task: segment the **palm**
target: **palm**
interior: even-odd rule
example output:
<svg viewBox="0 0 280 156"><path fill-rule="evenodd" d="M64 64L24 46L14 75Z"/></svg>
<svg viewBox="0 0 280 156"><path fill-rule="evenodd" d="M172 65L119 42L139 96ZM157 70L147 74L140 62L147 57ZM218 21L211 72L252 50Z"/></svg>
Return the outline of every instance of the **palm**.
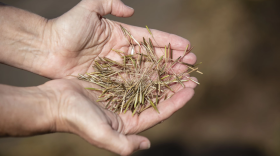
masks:
<svg viewBox="0 0 280 156"><path fill-rule="evenodd" d="M135 134L147 129L164 120L180 108L190 99L193 94L194 83L190 82L185 83L186 87L191 87L178 92L171 98L160 103L158 107L160 114L158 114L152 107L143 112L139 115L132 116L132 112L128 111L126 114L122 114L118 115L111 112L103 108L103 104L95 102L97 99L96 93L83 88L88 87L94 87L94 85L83 81L77 80L57 80L51 81L46 84L56 92L57 98L60 102L54 107L59 107L61 111L58 112L60 117L67 117L66 121L70 121L71 124L66 123L66 128L62 128L78 134L82 136L93 136L92 129L101 128L101 132L105 129L110 128L124 134ZM75 127L71 127L74 123ZM84 131L77 131L81 129Z"/></svg>
<svg viewBox="0 0 280 156"><path fill-rule="evenodd" d="M193 93L194 83L186 83L187 88L183 89L175 94L169 99L160 103L158 107L160 115L151 108L143 112L139 116L135 115L133 118L131 112L126 112L128 113L118 115L104 109L101 103L94 102L98 97L90 91L83 88L93 84L78 80L71 80L61 79L47 82L45 86L50 89L57 95L54 99L58 100L52 102L53 114L57 114L56 122L56 131L67 132L74 133L82 137L90 143L100 147L105 148L114 152L125 155L131 154L135 150L147 148L147 146L138 146L143 142L148 143L149 141L144 137L136 135L135 134L151 127L162 121L170 116L179 109L192 97Z"/></svg>
<svg viewBox="0 0 280 156"><path fill-rule="evenodd" d="M59 121L63 122L61 127L58 127L58 131L69 131L77 134L84 138L91 143L119 153L129 154L133 148L128 148L132 146L136 149L142 141L147 139L140 136L134 135L153 126L169 117L176 111L182 107L193 95L193 89L196 85L192 82L185 82L186 88L179 90L169 99L159 103L158 108L160 115L152 108L147 109L139 115L132 117L132 113L129 111L125 114L115 114L105 109L102 103L94 102L98 99L96 93L83 89L86 87L95 87L93 84L75 79L68 80L67 79L50 81L47 85L51 87L56 94L59 103L53 107L58 107ZM116 0L108 2L116 3L100 9L90 4L97 3L103 3L103 0L83 0L75 7L67 13L56 19L50 21L48 25L51 40L49 48L51 52L46 60L48 64L42 68L43 75L52 78L68 78L69 75L74 75L83 74L92 70L92 65L97 56L101 57L105 56L115 61L118 55L111 49L119 49L125 52L129 51L130 45L120 29L120 23L111 21L100 17L109 13L118 16L122 16L126 17L131 16L133 12L127 8L123 8L121 1ZM185 39L178 36L156 30L152 30L153 35L157 42L155 50L158 55L162 55L162 48L170 42L173 50L173 59L183 55L185 49L189 42ZM128 25L122 24L134 36L137 41L141 41L143 37L148 38L152 38L146 29ZM192 64L196 61L195 55L191 53L184 57L183 61ZM121 139L128 143L127 149L123 150L119 143L114 141ZM179 70L180 66L175 67L174 71ZM124 9L121 11L117 10L120 8Z"/></svg>
<svg viewBox="0 0 280 156"><path fill-rule="evenodd" d="M62 16L49 22L51 30L52 42L51 46L52 56L47 58L52 59L45 62L52 62L55 63L43 70L47 71L49 77L56 78L63 78L70 75L76 75L79 73L84 73L88 71L94 60L101 52L105 53L110 51L105 51L104 46L108 47L108 41L110 38L111 30L105 27L104 28L105 24L104 20L100 20L97 15L91 12L86 12L78 13L81 11L75 9ZM92 17L87 20L88 17Z"/></svg>
<svg viewBox="0 0 280 156"><path fill-rule="evenodd" d="M65 78L70 75L74 75L83 74L92 70L91 66L97 56L105 56L112 59L115 59L117 55L112 49L120 49L125 52L128 52L130 46L128 41L123 35L119 25L122 24L102 18L96 13L78 6L76 6L67 13L56 19L50 21L48 25L50 32L51 39L50 48L51 52L46 61L48 63L43 70L46 76L52 78ZM159 49L170 43L175 53L175 57L183 54L184 49L189 43L188 41L178 36L154 30L153 31L154 36L157 40L156 51L163 53ZM141 41L143 37L147 38L151 36L145 28L141 28L123 24L122 25L127 28L137 40ZM184 58L189 63L195 63L195 55L190 54Z"/></svg>
<svg viewBox="0 0 280 156"><path fill-rule="evenodd" d="M54 66L50 67L53 77L57 78L66 77L70 75L74 75L83 74L91 71L94 60L97 56L101 57L105 56L114 60L119 56L111 49L119 49L125 52L129 51L130 45L128 41L124 36L120 28L120 23L114 22L103 18L99 18L99 15L94 12L88 11L77 7L57 19L51 21L53 36L56 44L51 46L55 56L50 58L55 59L47 62L55 62ZM124 125L119 130L123 133L127 134L138 133L154 125L168 117L172 111L166 114L166 113L157 114L153 109L148 109L139 116L130 117L133 115L129 112L120 116ZM163 52L159 50L170 42L174 51L173 56L175 58L182 55L185 48L189 43L188 41L178 36L154 30L152 31L157 40L156 51L159 55ZM127 28L138 41L142 40L142 37L152 38L146 29L122 24L126 28ZM80 94L85 94L85 89L82 87L88 87L93 84L78 82L74 85L82 84L78 89ZM191 64L196 61L194 54L191 53L185 57L183 61ZM88 94L88 98L94 101L98 98L93 94ZM166 111L164 104L160 104L158 108ZM151 120L151 116L154 116L154 120ZM191 81L189 85L194 86ZM172 108L172 110L176 110L179 108ZM102 111L107 112L107 110L101 109ZM189 95L191 91L185 93ZM173 103L172 100L168 101Z"/></svg>

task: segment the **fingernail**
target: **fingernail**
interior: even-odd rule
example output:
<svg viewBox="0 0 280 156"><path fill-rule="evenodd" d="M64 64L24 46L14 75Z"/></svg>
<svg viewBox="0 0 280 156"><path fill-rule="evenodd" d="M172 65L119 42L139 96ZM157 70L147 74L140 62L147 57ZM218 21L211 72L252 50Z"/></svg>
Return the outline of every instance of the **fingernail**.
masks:
<svg viewBox="0 0 280 156"><path fill-rule="evenodd" d="M141 143L140 146L140 150L143 150L151 148L150 147L150 143L146 141L145 141Z"/></svg>

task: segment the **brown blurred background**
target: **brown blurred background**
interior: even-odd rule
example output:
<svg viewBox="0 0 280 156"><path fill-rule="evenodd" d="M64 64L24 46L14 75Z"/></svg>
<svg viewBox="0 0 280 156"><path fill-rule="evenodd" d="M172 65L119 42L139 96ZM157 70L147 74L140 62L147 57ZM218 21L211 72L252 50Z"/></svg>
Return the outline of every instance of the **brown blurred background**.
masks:
<svg viewBox="0 0 280 156"><path fill-rule="evenodd" d="M201 83L196 89L196 93L193 99L183 108L163 123L140 134L149 138L152 144L151 149L135 153L135 156L166 155L187 156L274 156L280 155L280 97L279 93L280 83L279 65L280 51L280 17L280 0L123 0L123 2L136 10L132 18L118 18L111 16L106 16L107 18L129 24L143 27L147 25L152 28L176 34L189 39L195 48L193 52L197 55L199 62L203 62L200 69L205 75L196 75ZM46 135L23 138L0 138L0 156L51 156L74 156L79 155L86 156L91 155L114 156L115 154L92 146L77 136L69 134L50 134ZM33 12L50 19L59 16L77 4L80 0L2 0L4 3ZM31 73L0 64L0 83L18 86L28 86L39 85L49 80Z"/></svg>

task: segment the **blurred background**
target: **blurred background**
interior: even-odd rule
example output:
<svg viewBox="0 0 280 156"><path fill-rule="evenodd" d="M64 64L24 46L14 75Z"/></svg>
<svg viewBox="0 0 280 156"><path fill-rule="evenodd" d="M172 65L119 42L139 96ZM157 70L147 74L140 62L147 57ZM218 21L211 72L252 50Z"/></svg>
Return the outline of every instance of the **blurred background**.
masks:
<svg viewBox="0 0 280 156"><path fill-rule="evenodd" d="M193 99L169 119L155 127L140 134L147 137L152 141L151 149L135 153L134 156L166 155L188 156L280 156L280 97L279 93L280 83L280 67L279 63L280 53L280 17L280 0L123 0L123 2L135 9L135 14L130 18L118 18L111 16L106 16L107 18L129 24L143 27L147 25L151 28L160 30L179 35L190 40L194 48L193 52L197 55L198 62L204 62L199 68L205 75L196 75L201 84L196 89L196 93ZM77 136L69 134L49 134L39 136L20 138L0 138L0 156L38 156L74 156L78 155L87 156L91 155L114 156L111 152L96 148ZM10 5L30 11L50 19L58 17L77 4L80 0L2 0L2 2ZM47 81L47 79L31 73L0 64L0 83L18 86L30 86L39 85Z"/></svg>

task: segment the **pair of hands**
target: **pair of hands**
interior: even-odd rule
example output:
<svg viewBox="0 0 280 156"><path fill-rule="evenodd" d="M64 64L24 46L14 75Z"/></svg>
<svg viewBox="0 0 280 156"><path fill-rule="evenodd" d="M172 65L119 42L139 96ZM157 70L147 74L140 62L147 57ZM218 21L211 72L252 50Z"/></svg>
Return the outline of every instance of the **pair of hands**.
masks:
<svg viewBox="0 0 280 156"><path fill-rule="evenodd" d="M149 33L146 29L111 21L101 17L107 14L111 14L120 17L128 17L135 13L133 9L125 5L119 0L83 0L68 12L55 19L45 21L42 33L42 44L40 44L40 57L32 60L32 65L28 70L49 78L56 79L37 87L45 94L48 99L47 110L52 118L49 123L49 131L56 132L68 132L76 134L82 137L90 143L122 155L128 155L137 150L142 149L146 149L150 147L150 143L148 139L136 134L153 126L168 118L190 100L193 95L196 84L190 81L185 83L186 88L180 89L169 99L162 102L158 105L159 114L151 108L145 111L138 116L132 117L131 111L124 114L116 114L104 109L100 103L96 102L97 96L91 91L84 89L86 87L94 87L94 84L78 80L69 75L77 75L92 71L92 64L97 56L101 57L105 56L114 60L116 55L111 49L119 49L123 51L128 51L130 47L120 28L119 24L121 24L140 42L143 37L147 38L151 37ZM158 44L155 50L160 54L164 46L171 42L173 52L173 59L181 56L189 42L185 39L175 35L162 32L155 30L151 30ZM182 61L191 64L195 63L196 59L194 53L189 53ZM180 70L180 65L173 70Z"/></svg>

